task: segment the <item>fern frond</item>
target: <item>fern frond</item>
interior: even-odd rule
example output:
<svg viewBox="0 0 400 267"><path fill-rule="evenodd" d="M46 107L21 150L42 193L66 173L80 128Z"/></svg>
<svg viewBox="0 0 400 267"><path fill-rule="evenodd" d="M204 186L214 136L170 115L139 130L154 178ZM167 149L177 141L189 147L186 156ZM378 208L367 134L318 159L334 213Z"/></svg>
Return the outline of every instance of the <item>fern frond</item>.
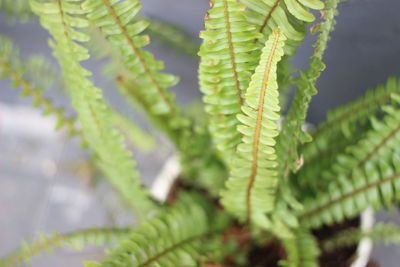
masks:
<svg viewBox="0 0 400 267"><path fill-rule="evenodd" d="M260 47L255 41L260 36L255 27L247 22L244 15L245 11L245 6L235 0L216 0L211 2L213 7L208 11L205 23L206 30L201 32L200 36L203 40L199 54L201 58L201 62L199 68L199 75L200 89L205 95L203 99L206 104L206 110L209 115L210 124L209 128L218 149L221 153L227 163L240 140L240 134L235 130L239 122L236 117L244 101L243 95L250 81L251 75L257 64L259 55L258 51Z"/></svg>
<svg viewBox="0 0 400 267"><path fill-rule="evenodd" d="M319 177L301 175L298 179L303 179L303 181L299 181L300 184L305 185L312 190L316 191L321 190L324 184L328 183L333 180L338 176L346 177L346 179L351 179L353 170L363 167L365 164L373 162L383 158L391 153L396 152L395 146L400 144L398 140L400 133L400 112L394 110L394 109L386 107L385 109L389 114L381 121L376 118L371 118L371 130L369 130L364 138L360 140L357 144L347 147L345 152L337 155L334 161L328 170L332 170L330 172L325 170L319 170ZM316 174L317 168L304 174Z"/></svg>
<svg viewBox="0 0 400 267"><path fill-rule="evenodd" d="M336 146L336 140L340 139L345 140L352 140L352 136L357 133L359 129L364 127L370 117L379 112L382 106L391 102L391 94L400 92L400 83L396 77L390 77L385 84L380 85L374 89L368 90L363 96L352 102L334 109L328 113L328 117L326 121L318 126L312 134L314 141L305 145L302 150L306 164L309 158L319 158L321 153L325 153Z"/></svg>
<svg viewBox="0 0 400 267"><path fill-rule="evenodd" d="M338 0L329 0L324 3L326 7L323 19L325 20L320 24L319 31L320 33L314 45L315 49L311 59L310 66L306 71L301 73L296 83L298 89L291 104L289 111L282 124L282 130L278 140L279 153L280 169L279 173L281 177L287 178L289 170L296 171L296 161L299 157L297 151L298 144L307 141L306 133L303 132L302 127L305 121L309 105L313 95L317 93L315 86L316 81L319 77L321 73L325 68L322 58L327 47L330 33L334 30L335 20L334 18L337 13Z"/></svg>
<svg viewBox="0 0 400 267"><path fill-rule="evenodd" d="M281 30L275 29L266 43L262 51L260 62L253 75L245 96L245 103L242 107L242 114L237 117L242 124L238 126L238 130L243 134L242 141L238 146L237 151L231 164L231 175L226 184L226 189L222 194L222 202L228 211L232 212L242 220L250 221L254 221L262 224L265 213L269 212L274 209L275 192L277 183L276 170L277 165L275 148L275 138L278 134L278 124L277 122L280 117L279 95L277 83L276 70L277 64L283 55L284 40L286 39Z"/></svg>
<svg viewBox="0 0 400 267"><path fill-rule="evenodd" d="M24 242L18 250L0 260L0 267L14 267L23 264L24 262L29 263L32 259L32 257L39 255L46 251L48 252L57 247L68 246L80 250L82 249L83 245L92 244L101 245L110 243L126 237L130 233L131 229L129 228L89 228L91 229L80 230L64 234L40 235L40 240L34 242L29 244Z"/></svg>
<svg viewBox="0 0 400 267"><path fill-rule="evenodd" d="M34 12L39 15L42 26L48 30L54 39L49 42L61 66L68 89L72 99L72 103L78 114L78 118L82 128L82 133L95 153L97 163L104 172L111 183L116 188L131 207L135 209L141 216L150 215L149 211L154 210L155 205L148 197L148 192L140 183L139 176L130 152L125 148L121 134L112 127L112 122L100 90L94 86L88 78L91 73L80 65L80 61L84 60L89 57L87 49L80 44L88 41L89 37L77 29L88 27L89 22L82 16L85 12L81 7L82 2L74 0L44 2L31 1L31 5Z"/></svg>
<svg viewBox="0 0 400 267"><path fill-rule="evenodd" d="M318 259L320 252L317 241L310 231L299 226L294 232L294 238L288 239L282 239L282 245L284 246L287 256L287 260L282 261L278 264L281 266L294 267L318 267L319 265Z"/></svg>
<svg viewBox="0 0 400 267"><path fill-rule="evenodd" d="M98 26L103 33L118 53L125 66L130 72L131 77L139 87L137 87L138 92L150 107L150 111L155 114L164 116L163 120L167 122L169 127L176 129L188 127L189 121L183 116L175 102L174 95L166 89L173 86L179 81L177 77L167 74L159 72L163 67L163 63L154 59L154 56L149 52L142 49L142 47L148 44L149 40L148 36L140 35L148 25L148 21L140 20L133 23L135 17L141 7L138 0L127 0L118 2L107 0L88 0L83 3L83 8L88 12L87 17L94 25Z"/></svg>
<svg viewBox="0 0 400 267"><path fill-rule="evenodd" d="M22 90L21 95L26 97L30 96L33 100L33 106L43 108L43 113L46 115L56 115L56 129L65 128L70 136L80 134L80 130L75 126L76 118L73 117L67 118L63 108L59 108L55 107L51 100L43 95L44 89L43 87L38 88L31 79L25 77L29 73L31 77L33 68L37 74L43 74L40 70L38 73L38 68L36 64L30 67L28 64L23 65L16 48L9 39L3 36L0 36L0 78L9 78L11 81L11 85L15 87L20 87ZM41 81L42 85L43 81ZM44 85L46 85L45 81Z"/></svg>
<svg viewBox="0 0 400 267"><path fill-rule="evenodd" d="M328 172L317 178L313 177L314 184L318 182L313 193L315 197L306 196L303 202L305 208L301 215L302 220L312 227L317 227L323 224L328 224L352 217L364 210L370 205L376 208L383 206L391 207L393 201L397 200L399 196L396 192L398 191L400 174L399 170L400 166L399 148L400 144L400 112L388 107L385 109L389 114L380 122L374 119L372 121L373 129L368 133L366 138L362 140L357 144L349 148L345 154L338 156L336 162Z"/></svg>
<svg viewBox="0 0 400 267"><path fill-rule="evenodd" d="M86 267L113 266L197 266L199 258L207 247L206 241L211 235L221 232L226 226L226 222L214 213L208 205L203 199L196 195L186 196L176 205L157 217L149 220L144 223L125 240L121 242L119 247L112 251L103 262L99 263L90 262L86 263Z"/></svg>
<svg viewBox="0 0 400 267"><path fill-rule="evenodd" d="M312 22L315 18L313 14L307 10L310 8L320 10L324 7L324 3L318 0L305 1L291 0L239 0L242 2L251 10L246 16L247 20L257 26L258 32L262 33L264 37L259 39L262 41L266 39L271 33L274 28L279 27L288 39L285 54L290 55L294 53L293 46L299 44L303 39L305 35L305 31L304 22Z"/></svg>
<svg viewBox="0 0 400 267"><path fill-rule="evenodd" d="M339 248L352 246L358 244L362 238L369 238L372 242L376 243L393 244L400 244L400 227L392 223L381 223L383 222L375 224L372 228L367 231L363 231L359 228L352 228L344 230L340 232L331 238L324 241L322 246L324 250L330 251Z"/></svg>

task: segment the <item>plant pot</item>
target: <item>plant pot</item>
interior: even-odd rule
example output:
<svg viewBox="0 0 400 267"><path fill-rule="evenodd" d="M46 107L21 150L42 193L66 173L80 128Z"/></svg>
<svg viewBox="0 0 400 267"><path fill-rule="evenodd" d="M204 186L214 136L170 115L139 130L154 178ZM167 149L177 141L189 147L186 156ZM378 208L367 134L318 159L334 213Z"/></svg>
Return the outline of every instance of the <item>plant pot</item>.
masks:
<svg viewBox="0 0 400 267"><path fill-rule="evenodd" d="M169 157L159 173L152 184L150 189L150 193L152 197L162 203L163 203L167 200L180 173L180 165L178 155L174 155ZM373 247L372 242L370 238L363 238L357 246L353 261L350 266L353 267L364 267L368 264ZM363 212L360 217L360 226L363 231L369 231L373 225L374 221L374 214L372 208L369 208ZM308 124L307 127L311 127Z"/></svg>

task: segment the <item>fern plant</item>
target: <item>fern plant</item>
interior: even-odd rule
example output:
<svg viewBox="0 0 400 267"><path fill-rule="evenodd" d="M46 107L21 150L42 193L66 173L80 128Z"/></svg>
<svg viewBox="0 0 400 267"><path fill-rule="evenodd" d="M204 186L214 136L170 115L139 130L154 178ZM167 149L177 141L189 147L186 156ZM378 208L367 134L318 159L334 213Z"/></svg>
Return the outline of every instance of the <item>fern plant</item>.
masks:
<svg viewBox="0 0 400 267"><path fill-rule="evenodd" d="M30 245L26 244L0 261L0 266L14 266L30 261L32 257L47 249L65 244L110 243L114 245L101 262L85 262L86 266L248 266L324 266L322 255L331 249L356 244L361 238L385 235L385 239L396 243L398 229L393 226L378 226L366 234L358 227L346 229L328 240L322 240L316 230L348 222L370 207L377 209L395 207L400 199L400 81L395 77L389 77L386 83L368 91L359 99L330 111L327 120L308 132L304 127L311 98L319 91L316 82L325 68L323 57L336 22L340 0L210 0L210 8L205 17L205 30L199 32L203 42L199 48L176 28L140 15L141 3L136 0L20 0L15 2L0 0L0 7L15 20L24 20L35 16L50 35L49 44L62 72L51 74L56 83L46 81L44 59L30 60L19 56L16 46L5 36L0 37L0 77L10 81L12 87L17 87L47 114L56 116L60 128L66 128L71 137L77 136L91 153L92 159L138 220L138 224L125 228L82 229L72 233L46 236ZM108 58L106 75L116 86L127 102L142 111L158 130L168 138L175 147L180 159L181 173L167 201L161 204L141 182L139 173L126 141L144 149L155 146L153 138L109 104L102 90L94 85L92 74L82 63L94 54ZM146 33L157 36L182 52L191 54L198 48L200 91L204 93L202 111L193 116L175 102L175 96L170 90L178 81L177 77L163 72L164 64L145 49L151 40ZM44 89L64 83L77 117L68 117L43 94ZM308 69L300 71L292 67L291 60L306 36L317 35ZM256 251L259 255L259 262L252 256ZM289 90L296 87L292 99ZM315 18L318 10L322 17Z"/></svg>

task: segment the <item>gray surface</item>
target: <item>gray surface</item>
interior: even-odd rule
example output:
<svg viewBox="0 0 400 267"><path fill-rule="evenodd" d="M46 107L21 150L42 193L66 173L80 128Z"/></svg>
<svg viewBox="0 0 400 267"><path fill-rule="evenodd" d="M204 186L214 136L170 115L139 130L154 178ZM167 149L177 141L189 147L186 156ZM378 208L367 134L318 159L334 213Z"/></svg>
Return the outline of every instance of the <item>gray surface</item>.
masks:
<svg viewBox="0 0 400 267"><path fill-rule="evenodd" d="M309 121L318 122L324 118L327 109L355 98L368 88L385 81L387 76L400 74L398 50L400 46L400 25L398 15L400 4L397 0L350 0L341 6L339 20L324 61L329 65L318 82L319 93L314 99L310 108ZM0 256L17 245L20 239L33 236L37 230L68 230L74 228L63 220L63 210L67 207L60 205L50 206L39 226L35 226L33 219L38 213L37 209L43 201L44 191L48 189L48 181L37 171L26 172L23 168L1 167L0 179ZM181 25L196 39L202 26L202 19L208 7L208 0L147 0L143 2L145 12L158 18ZM166 70L181 77L181 83L174 88L179 103L186 103L200 96L197 84L197 61L184 56L180 56L164 48L152 48L157 57L166 61ZM21 48L23 56L30 53L50 53L46 45L47 33L36 25L19 25L12 27L4 23L4 17L0 16L0 33L11 35ZM64 185L82 192L86 192L91 203L87 209L87 223L100 225L108 223L105 208L94 206L95 196L78 180L74 179L71 174L59 174L56 184ZM396 246L383 247L379 246L374 249L373 257L385 267L398 266L400 248ZM11 103L30 103L26 100L18 100L17 92L5 90L6 84L0 80L0 101ZM312 50L306 46L300 48L294 63L303 69ZM140 165L146 180L153 176L157 172L157 168L150 164ZM128 110L121 99L107 90L107 94L124 110ZM96 75L96 83L106 88L110 87L106 80ZM46 156L53 158L60 152L55 149L58 145L53 150L42 153L53 153ZM71 153L79 153L77 144L68 147ZM1 139L0 147L1 155L4 155L4 143ZM77 262L64 263L64 266L79 266ZM380 212L378 218L385 220L388 216ZM46 266L62 266L53 262ZM65 259L74 259L68 253ZM88 64L90 68L95 69L95 64ZM13 140L21 145L22 140ZM43 262L36 266L45 266ZM11 157L16 153L11 150ZM397 213L391 217L398 218ZM143 157L139 162L144 162Z"/></svg>

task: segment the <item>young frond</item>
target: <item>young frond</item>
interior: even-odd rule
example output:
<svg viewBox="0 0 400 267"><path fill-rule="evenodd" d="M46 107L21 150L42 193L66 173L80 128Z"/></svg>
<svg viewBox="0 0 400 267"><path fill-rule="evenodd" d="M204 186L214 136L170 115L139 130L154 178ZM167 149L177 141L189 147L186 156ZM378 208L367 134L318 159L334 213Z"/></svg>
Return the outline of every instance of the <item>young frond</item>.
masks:
<svg viewBox="0 0 400 267"><path fill-rule="evenodd" d="M309 8L317 10L323 9L324 5L322 1L318 0L243 0L239 0L242 2L250 9L250 12L246 14L246 20L257 26L257 31L263 34L264 37L259 39L263 42L271 33L274 28L278 27L282 30L284 35L288 38L287 43L287 47L297 45L302 41L305 35L305 29L304 24L314 21L315 17L309 10ZM293 48L285 50L285 54L293 54L294 52Z"/></svg>
<svg viewBox="0 0 400 267"><path fill-rule="evenodd" d="M244 103L244 93L250 81L251 76L257 64L259 57L259 51L260 47L255 40L261 36L257 32L255 26L247 23L244 15L245 11L245 6L235 0L216 0L211 2L213 7L208 11L205 23L206 30L201 32L200 36L203 40L199 53L201 60L199 71L199 75L200 89L205 95L203 99L206 104L206 110L209 115L209 128L218 149L227 163L240 140L240 135L236 129L239 122L236 117Z"/></svg>
<svg viewBox="0 0 400 267"><path fill-rule="evenodd" d="M227 221L220 216L214 213L212 209L204 199L196 195L184 195L175 206L165 210L165 212L156 217L145 222L136 230L129 235L126 240L122 241L119 247L114 250L100 263L90 262L86 263L86 267L114 266L118 267L125 266L198 266L200 257L207 249L207 239L214 234L220 233L227 225Z"/></svg>
<svg viewBox="0 0 400 267"><path fill-rule="evenodd" d="M70 136L80 134L80 130L75 126L76 120L74 117L67 118L63 108L59 108L55 107L51 100L43 95L44 87L48 82L44 82L46 75L44 75L43 69L38 68L37 63L38 58L33 58L28 60L28 64L22 64L22 59L20 59L17 49L9 39L3 36L0 36L0 78L10 78L12 87L20 87L22 90L21 95L27 97L32 97L33 101L33 106L42 108L44 115L56 115L56 129L65 128ZM38 78L39 74L43 78L40 82L41 87L36 87L37 79L33 82L32 78Z"/></svg>
<svg viewBox="0 0 400 267"><path fill-rule="evenodd" d="M373 129L369 131L366 137L357 144L349 147L344 154L339 155L329 171L325 172L319 177L309 178L315 183L314 187L313 197L304 195L305 196L303 201L305 209L301 214L301 220L313 227L317 227L323 224L329 224L341 221L346 218L350 218L361 212L369 206L373 206L376 209L383 206L390 207L394 201L397 201L399 197L398 193L400 184L400 158L399 154L400 140L400 112L395 110L390 107L384 109L389 113L381 122L373 118L372 123Z"/></svg>
<svg viewBox="0 0 400 267"><path fill-rule="evenodd" d="M265 217L265 213L272 211L274 208L276 185L277 185L276 169L277 165L275 147L275 138L278 134L278 120L280 116L279 94L277 85L276 68L277 64L283 55L284 40L286 39L281 30L275 29L266 43L262 51L260 62L253 75L245 96L245 102L242 108L242 114L238 115L238 118L241 123L238 127L238 131L243 135L242 140L238 147L231 164L231 174L226 184L226 190L222 192L222 202L228 211L232 212L243 221L253 221L266 227Z"/></svg>
<svg viewBox="0 0 400 267"><path fill-rule="evenodd" d="M83 135L95 153L98 166L102 169L111 183L121 194L128 204L143 216L150 216L156 205L148 198L148 191L141 185L135 165L130 153L125 147L122 136L117 130L112 128L112 122L101 92L87 77L92 74L80 65L80 61L84 60L89 57L87 49L80 44L88 41L90 37L79 30L88 26L89 22L82 16L85 12L81 7L82 2L74 0L43 2L31 0L32 9L40 18L41 25L48 30L53 38L50 43L62 69L69 94L71 95L73 106L77 112Z"/></svg>
<svg viewBox="0 0 400 267"><path fill-rule="evenodd" d="M46 251L50 251L57 247L66 246L81 250L84 245L91 244L101 245L110 243L126 237L132 231L128 228L89 228L91 229L80 230L64 234L40 235L40 240L35 241L32 243L22 243L21 247L11 254L0 260L0 267L12 267L19 266L25 262L29 263L33 257L38 255Z"/></svg>

